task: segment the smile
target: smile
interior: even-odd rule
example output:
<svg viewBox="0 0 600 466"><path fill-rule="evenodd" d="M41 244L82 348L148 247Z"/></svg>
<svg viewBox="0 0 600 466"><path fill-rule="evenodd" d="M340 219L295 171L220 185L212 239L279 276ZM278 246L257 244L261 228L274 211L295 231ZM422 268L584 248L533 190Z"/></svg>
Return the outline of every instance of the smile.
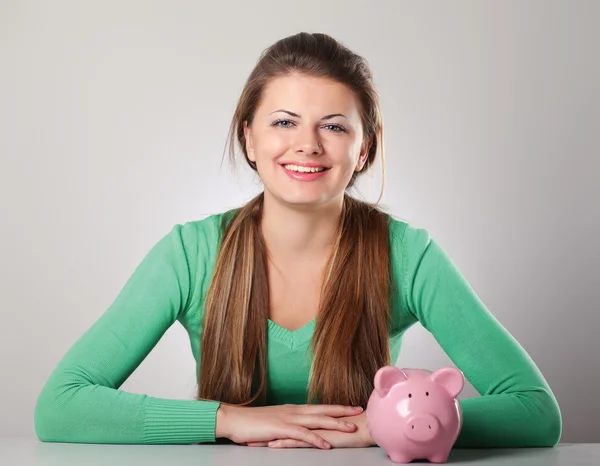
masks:
<svg viewBox="0 0 600 466"><path fill-rule="evenodd" d="M312 181L320 178L326 175L330 169L323 167L299 167L295 165L280 165L284 172L292 179L299 181Z"/></svg>

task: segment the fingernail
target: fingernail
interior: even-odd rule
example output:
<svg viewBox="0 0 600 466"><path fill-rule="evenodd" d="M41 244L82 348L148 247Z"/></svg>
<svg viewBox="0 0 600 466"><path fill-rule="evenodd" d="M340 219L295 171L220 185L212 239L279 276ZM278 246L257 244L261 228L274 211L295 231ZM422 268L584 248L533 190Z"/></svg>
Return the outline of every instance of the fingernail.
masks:
<svg viewBox="0 0 600 466"><path fill-rule="evenodd" d="M355 424L349 422L345 422L345 423L347 426L352 428L355 427Z"/></svg>
<svg viewBox="0 0 600 466"><path fill-rule="evenodd" d="M327 449L331 448L331 446L328 442L324 442L324 444L325 448L329 448Z"/></svg>
<svg viewBox="0 0 600 466"><path fill-rule="evenodd" d="M277 443L277 441L270 441L268 444L268 446L275 446Z"/></svg>
<svg viewBox="0 0 600 466"><path fill-rule="evenodd" d="M359 406L357 406L353 407L358 411L362 411L363 409L363 408Z"/></svg>

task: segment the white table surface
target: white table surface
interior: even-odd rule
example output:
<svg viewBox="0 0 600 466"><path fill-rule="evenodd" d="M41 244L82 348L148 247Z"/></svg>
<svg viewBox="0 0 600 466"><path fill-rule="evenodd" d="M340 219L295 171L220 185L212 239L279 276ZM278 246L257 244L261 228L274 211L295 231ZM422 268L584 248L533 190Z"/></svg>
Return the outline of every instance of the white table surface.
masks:
<svg viewBox="0 0 600 466"><path fill-rule="evenodd" d="M0 437L0 466L54 466L77 465L102 466L139 465L149 466L158 465L194 466L213 465L278 466L283 464L287 466L346 465L374 466L381 465L389 466L394 464L379 447L320 450L314 448L277 450L264 447L248 447L237 445L198 444L188 445L123 445L44 443L35 438L21 437ZM447 464L465 465L522 466L596 466L600 465L600 443L562 443L553 448L509 449L492 449L484 450L456 449L451 452ZM412 464L433 464L426 461L419 461Z"/></svg>

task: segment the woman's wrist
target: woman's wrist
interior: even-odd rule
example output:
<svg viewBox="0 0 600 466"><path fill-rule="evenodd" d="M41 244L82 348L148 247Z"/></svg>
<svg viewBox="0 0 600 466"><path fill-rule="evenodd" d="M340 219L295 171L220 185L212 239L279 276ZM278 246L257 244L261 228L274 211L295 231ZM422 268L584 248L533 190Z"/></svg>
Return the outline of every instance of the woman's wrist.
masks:
<svg viewBox="0 0 600 466"><path fill-rule="evenodd" d="M229 429L228 422L230 411L233 407L228 405L222 402L216 412L215 438L230 438L230 434Z"/></svg>

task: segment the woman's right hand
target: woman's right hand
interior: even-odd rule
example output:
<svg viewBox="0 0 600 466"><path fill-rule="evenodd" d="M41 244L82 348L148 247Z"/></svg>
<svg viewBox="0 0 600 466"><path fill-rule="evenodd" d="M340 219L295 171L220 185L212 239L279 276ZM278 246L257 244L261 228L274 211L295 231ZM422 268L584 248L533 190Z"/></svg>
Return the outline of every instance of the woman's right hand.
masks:
<svg viewBox="0 0 600 466"><path fill-rule="evenodd" d="M282 439L295 439L303 441L322 449L327 449L331 447L324 439L312 430L316 429L338 430L343 432L352 433L358 428L353 424L348 425L344 420L338 418L360 414L363 408L340 405L312 404L297 405L293 404L259 407L241 407L222 403L217 411L216 430L215 434L216 438L226 437L236 443L243 444L254 442L267 442Z"/></svg>

